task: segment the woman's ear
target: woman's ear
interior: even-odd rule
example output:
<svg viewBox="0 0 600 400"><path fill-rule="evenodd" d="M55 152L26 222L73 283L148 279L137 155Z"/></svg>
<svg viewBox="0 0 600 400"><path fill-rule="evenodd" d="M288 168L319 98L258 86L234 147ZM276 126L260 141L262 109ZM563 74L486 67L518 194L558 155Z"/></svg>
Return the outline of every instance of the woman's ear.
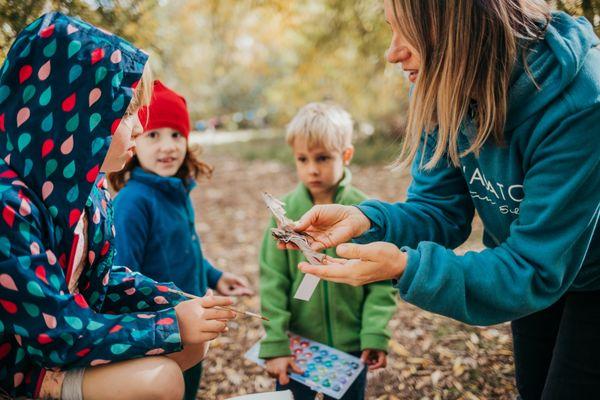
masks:
<svg viewBox="0 0 600 400"><path fill-rule="evenodd" d="M351 144L350 146L343 150L342 155L343 161L345 166L348 166L350 163L354 154L354 148Z"/></svg>

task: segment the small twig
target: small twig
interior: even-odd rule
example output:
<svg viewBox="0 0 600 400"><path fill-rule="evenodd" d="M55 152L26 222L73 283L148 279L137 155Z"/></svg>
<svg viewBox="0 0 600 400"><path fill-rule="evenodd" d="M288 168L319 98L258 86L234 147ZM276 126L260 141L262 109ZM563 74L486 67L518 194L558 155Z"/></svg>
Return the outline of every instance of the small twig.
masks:
<svg viewBox="0 0 600 400"><path fill-rule="evenodd" d="M278 227L271 230L272 235L278 240L284 243L292 243L297 246L304 255L309 263L317 265L322 264L326 255L317 252L310 247L309 238L314 242L315 240L310 234L303 232L298 232L294 231L293 227L294 222L287 217L283 202L277 199L268 193L263 192L263 199L267 207L271 212L277 222Z"/></svg>

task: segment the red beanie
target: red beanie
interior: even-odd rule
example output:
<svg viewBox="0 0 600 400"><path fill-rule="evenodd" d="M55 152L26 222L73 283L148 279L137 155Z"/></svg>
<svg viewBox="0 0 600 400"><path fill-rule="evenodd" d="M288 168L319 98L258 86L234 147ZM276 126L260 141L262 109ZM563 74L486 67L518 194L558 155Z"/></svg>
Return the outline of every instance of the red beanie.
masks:
<svg viewBox="0 0 600 400"><path fill-rule="evenodd" d="M185 98L167 87L159 80L155 80L152 98L150 105L140 108L138 115L141 123L145 131L168 127L176 130L181 133L184 137L188 138L190 130L190 119L187 108Z"/></svg>

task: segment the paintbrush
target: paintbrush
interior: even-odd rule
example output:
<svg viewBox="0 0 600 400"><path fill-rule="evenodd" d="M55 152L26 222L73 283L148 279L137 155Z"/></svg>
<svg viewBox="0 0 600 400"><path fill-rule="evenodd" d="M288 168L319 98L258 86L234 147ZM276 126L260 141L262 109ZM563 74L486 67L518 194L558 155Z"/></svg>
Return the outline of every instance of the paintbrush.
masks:
<svg viewBox="0 0 600 400"><path fill-rule="evenodd" d="M224 306L215 306L214 308L218 309L231 311L240 314L255 318L261 319L267 321L270 319L259 314L247 311L243 311L235 309L230 307ZM197 299L202 297L194 295L178 290L167 288L169 292L177 294L192 299Z"/></svg>

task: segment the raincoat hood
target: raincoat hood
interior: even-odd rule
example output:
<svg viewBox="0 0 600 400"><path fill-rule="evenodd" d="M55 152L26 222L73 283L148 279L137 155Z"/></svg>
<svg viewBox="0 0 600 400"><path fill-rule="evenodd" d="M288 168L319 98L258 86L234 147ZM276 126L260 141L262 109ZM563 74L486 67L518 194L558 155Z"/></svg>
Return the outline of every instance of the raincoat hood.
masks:
<svg viewBox="0 0 600 400"><path fill-rule="evenodd" d="M21 32L11 48L0 72L0 158L5 166L2 176L18 178L38 197L49 211L55 225L65 233L73 231L98 178L100 169L111 141L111 135L117 127L131 99L136 83L141 77L148 56L122 39L79 20L57 13L49 13L36 20Z"/></svg>

